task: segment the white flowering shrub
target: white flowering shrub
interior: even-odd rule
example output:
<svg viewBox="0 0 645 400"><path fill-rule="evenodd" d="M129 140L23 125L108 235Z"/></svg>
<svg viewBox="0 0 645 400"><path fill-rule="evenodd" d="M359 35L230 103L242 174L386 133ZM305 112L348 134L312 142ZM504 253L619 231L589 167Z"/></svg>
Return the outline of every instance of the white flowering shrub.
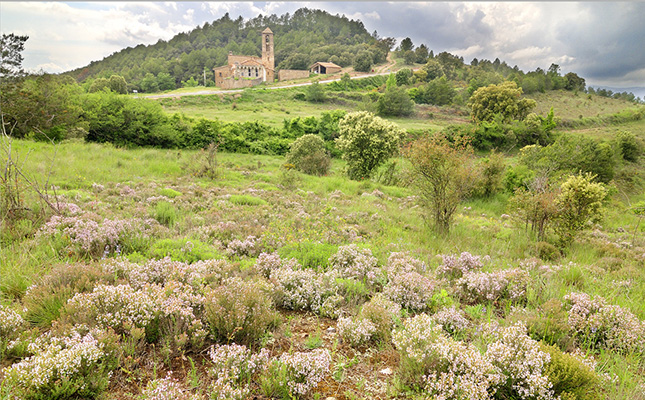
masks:
<svg viewBox="0 0 645 400"><path fill-rule="evenodd" d="M606 300L599 296L592 297L585 293L574 292L564 296L565 304L568 308L568 323L575 333L576 337L587 347L601 347L621 352L645 352L645 321L640 321L633 313L619 306L607 304Z"/></svg>
<svg viewBox="0 0 645 400"><path fill-rule="evenodd" d="M337 329L340 336L343 340L345 342L352 346L359 346L367 343L371 341L377 329L376 325L367 319L346 317L339 317L337 324Z"/></svg>
<svg viewBox="0 0 645 400"><path fill-rule="evenodd" d="M24 324L25 322L21 315L10 308L2 305L0 305L0 360L4 357L7 347L12 339L16 338L18 336L19 330Z"/></svg>
<svg viewBox="0 0 645 400"><path fill-rule="evenodd" d="M29 345L29 352L35 355L26 358L4 369L4 383L14 395L21 399L68 399L77 398L92 399L97 397L107 388L109 381L110 360L113 356L96 337L96 332L83 335L75 331L69 335L62 337L52 337L48 335L44 335Z"/></svg>
<svg viewBox="0 0 645 400"><path fill-rule="evenodd" d="M432 319L438 324L442 326L444 330L450 334L455 334L460 333L469 328L471 324L463 311L452 307L448 308L445 308L432 315Z"/></svg>
<svg viewBox="0 0 645 400"><path fill-rule="evenodd" d="M299 269L300 266L296 259L282 260L277 252L270 253L262 252L258 257L255 265L255 269L265 278L270 278L271 272L284 266L288 267L292 269Z"/></svg>
<svg viewBox="0 0 645 400"><path fill-rule="evenodd" d="M207 292L204 307L204 318L214 340L219 341L233 340L239 343L253 343L278 325L279 317L274 308L266 286L258 282L243 281L239 278L230 278L223 281L221 285Z"/></svg>
<svg viewBox="0 0 645 400"><path fill-rule="evenodd" d="M383 290L384 295L390 300L398 304L402 307L411 310L422 311L428 309L432 303L432 296L438 283L416 272L409 272L404 274L393 276Z"/></svg>
<svg viewBox="0 0 645 400"><path fill-rule="evenodd" d="M298 310L309 310L318 312L324 303L325 299L336 294L337 286L335 280L336 275L334 271L322 274L310 269L304 270L295 270L288 266L284 266L271 272L270 279L273 285L273 295L276 305L285 309Z"/></svg>
<svg viewBox="0 0 645 400"><path fill-rule="evenodd" d="M407 383L427 391L433 398L444 399L490 399L493 388L502 380L498 370L473 346L464 344L449 337L443 332L441 326L435 324L431 317L425 314L420 314L414 317L404 320L403 326L393 332L393 343L401 355L400 370L401 378Z"/></svg>
<svg viewBox="0 0 645 400"><path fill-rule="evenodd" d="M436 272L437 276L453 280L454 279L458 279L467 273L473 272L479 269L483 266L483 263L480 256L475 256L467 252L462 252L459 257L452 255L442 255L442 264L437 268Z"/></svg>
<svg viewBox="0 0 645 400"><path fill-rule="evenodd" d="M389 257L385 269L390 280L394 276L411 272L416 272L422 274L426 272L427 266L421 261L409 256L406 252L392 252Z"/></svg>
<svg viewBox="0 0 645 400"><path fill-rule="evenodd" d="M317 349L310 352L296 352L292 354L285 353L281 355L277 362L285 371L285 381L281 383L288 391L292 397L304 396L318 385L330 371L331 356L328 350L324 349Z"/></svg>
<svg viewBox="0 0 645 400"><path fill-rule="evenodd" d="M244 241L237 239L230 241L227 246L226 251L227 255L230 257L236 256L239 257L245 256L250 257L257 255L259 251L259 247L255 236L248 236Z"/></svg>
<svg viewBox="0 0 645 400"><path fill-rule="evenodd" d="M506 299L514 301L525 299L527 286L530 279L528 272L518 268L513 269L492 272L473 272L467 273L455 282L454 290L456 295L464 302L468 304L472 304L502 300Z"/></svg>
<svg viewBox="0 0 645 400"><path fill-rule="evenodd" d="M56 215L43 225L36 235L40 237L58 238L61 242L64 250L97 259L113 249L121 247L126 239L130 240L134 236L141 238L148 237L157 223L153 220L147 219L138 219L116 220L105 219L101 221L89 212L68 217Z"/></svg>
<svg viewBox="0 0 645 400"><path fill-rule="evenodd" d="M554 399L551 383L545 373L545 368L550 360L550 355L541 350L539 343L528 336L526 327L521 322L509 327L501 328L490 326L485 330L485 336L488 343L485 357L501 371L502 379L496 388L496 397L501 398L534 399L541 399L545 400Z"/></svg>
<svg viewBox="0 0 645 400"><path fill-rule="evenodd" d="M214 379L214 383L210 386L210 398L220 400L243 400L249 398L251 380L259 373L268 367L269 359L269 353L266 349L262 349L259 353L255 354L245 346L236 344L210 347L209 356L214 365L208 370L208 374Z"/></svg>
<svg viewBox="0 0 645 400"><path fill-rule="evenodd" d="M341 278L354 279L364 283L365 285L373 286L379 283L383 280L382 274L380 269L377 265L377 259L372 254L371 250L367 249L361 249L355 244L340 246L336 254L332 255L329 259L329 263L330 267L338 272Z"/></svg>
<svg viewBox="0 0 645 400"><path fill-rule="evenodd" d="M192 396L190 392L183 387L176 379L174 379L169 375L165 378L160 378L149 381L142 393L141 398L143 400L186 400L197 399L197 397Z"/></svg>

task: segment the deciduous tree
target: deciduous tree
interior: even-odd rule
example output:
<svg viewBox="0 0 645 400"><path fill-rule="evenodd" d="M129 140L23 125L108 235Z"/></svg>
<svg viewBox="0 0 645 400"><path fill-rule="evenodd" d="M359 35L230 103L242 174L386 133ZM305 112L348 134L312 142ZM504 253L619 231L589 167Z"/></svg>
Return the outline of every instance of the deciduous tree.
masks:
<svg viewBox="0 0 645 400"><path fill-rule="evenodd" d="M491 85L477 89L470 98L469 104L471 108L471 116L473 121L478 123L484 121L492 121L496 114L500 114L505 122L509 122L513 120L523 120L536 105L535 101L531 99L522 98L522 89L517 87L517 83L509 81L496 85Z"/></svg>

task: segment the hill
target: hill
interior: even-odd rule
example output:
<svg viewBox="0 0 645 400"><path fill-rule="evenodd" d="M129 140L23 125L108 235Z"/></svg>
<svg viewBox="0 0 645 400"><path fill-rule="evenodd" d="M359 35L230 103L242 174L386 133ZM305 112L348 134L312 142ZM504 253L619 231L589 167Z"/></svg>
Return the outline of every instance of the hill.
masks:
<svg viewBox="0 0 645 400"><path fill-rule="evenodd" d="M221 18L185 33L181 33L168 41L159 40L155 45L140 45L126 48L103 59L66 73L81 82L92 78L105 77L115 74L123 76L135 88L148 73L157 76L162 73L171 75L177 85L192 78L201 82L205 69L209 78L211 69L216 66L225 65L228 52L253 56L260 56L260 32L268 26L275 34L275 61L278 68L306 69L313 62L330 60L342 66L351 65L356 54L362 50L371 50L375 62L385 61L386 52L372 45L378 41L367 32L361 21L351 20L344 16L332 15L324 11L301 8L292 14L261 16L245 21L240 17L234 20L227 13Z"/></svg>

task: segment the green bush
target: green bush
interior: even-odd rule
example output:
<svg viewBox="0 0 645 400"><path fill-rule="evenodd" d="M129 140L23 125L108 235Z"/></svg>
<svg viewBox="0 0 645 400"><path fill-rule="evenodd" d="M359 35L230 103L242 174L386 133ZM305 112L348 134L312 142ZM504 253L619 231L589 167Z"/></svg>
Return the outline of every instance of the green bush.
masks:
<svg viewBox="0 0 645 400"><path fill-rule="evenodd" d="M540 350L550 355L550 361L545 368L544 375L548 377L550 382L553 384L552 389L556 397L569 400L598 400L604 398L599 377L591 368L572 355L563 352L555 346L540 343Z"/></svg>
<svg viewBox="0 0 645 400"><path fill-rule="evenodd" d="M384 94L378 100L376 108L377 110L377 114L383 116L408 116L414 114L414 104L407 92L402 88L401 88L400 88L395 85L387 88Z"/></svg>
<svg viewBox="0 0 645 400"><path fill-rule="evenodd" d="M566 245L572 241L576 233L584 229L589 222L597 222L603 217L603 202L607 196L607 191L602 183L593 182L595 176L590 174L570 176L561 186L561 192L556 201L558 212L556 216L556 230L560 236L561 242Z"/></svg>
<svg viewBox="0 0 645 400"><path fill-rule="evenodd" d="M617 134L616 139L620 154L624 160L632 162L636 162L641 155L643 150L642 145L633 133L624 131L621 131Z"/></svg>
<svg viewBox="0 0 645 400"><path fill-rule="evenodd" d="M293 165L299 170L307 174L320 176L328 173L331 161L329 156L326 151L324 142L318 135L308 134L299 138L291 144L291 148L286 158L286 162Z"/></svg>
<svg viewBox="0 0 645 400"><path fill-rule="evenodd" d="M174 198L182 195L182 193L173 189L169 188L164 188L159 190L159 194L163 196L165 196L169 198Z"/></svg>
<svg viewBox="0 0 645 400"><path fill-rule="evenodd" d="M215 247L194 239L190 239L164 239L156 241L151 247L148 252L149 257L159 259L166 257L170 257L173 261L177 261L191 263L202 260L215 259L222 259L223 257Z"/></svg>
<svg viewBox="0 0 645 400"><path fill-rule="evenodd" d="M170 228L177 222L178 218L178 214L173 204L166 201L161 201L156 204L154 212L154 218L161 224L166 226Z"/></svg>
<svg viewBox="0 0 645 400"><path fill-rule="evenodd" d="M548 261L556 261L560 258L561 254L559 249L555 246L549 243L544 241L536 242L536 252L538 257L543 260Z"/></svg>
<svg viewBox="0 0 645 400"><path fill-rule="evenodd" d="M225 281L219 286L206 293L206 299L204 309L204 317L214 340L221 342L231 342L247 344L254 344L263 336L279 325L280 318L273 305L271 299L267 294L268 288L257 282L243 281L239 278L232 278Z"/></svg>

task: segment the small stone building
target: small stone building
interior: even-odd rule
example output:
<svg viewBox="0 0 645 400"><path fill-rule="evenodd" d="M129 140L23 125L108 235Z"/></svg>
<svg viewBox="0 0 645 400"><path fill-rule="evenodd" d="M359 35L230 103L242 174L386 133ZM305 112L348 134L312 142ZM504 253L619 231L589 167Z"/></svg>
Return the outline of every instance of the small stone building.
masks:
<svg viewBox="0 0 645 400"><path fill-rule="evenodd" d="M332 74L337 73L341 71L342 67L330 62L316 62L309 68L312 73L321 74Z"/></svg>
<svg viewBox="0 0 645 400"><path fill-rule="evenodd" d="M274 46L273 32L267 27L262 33L262 57L250 56L228 54L227 65L213 68L215 85L221 88L238 88L254 86L263 82L273 82L275 78L275 69Z"/></svg>

